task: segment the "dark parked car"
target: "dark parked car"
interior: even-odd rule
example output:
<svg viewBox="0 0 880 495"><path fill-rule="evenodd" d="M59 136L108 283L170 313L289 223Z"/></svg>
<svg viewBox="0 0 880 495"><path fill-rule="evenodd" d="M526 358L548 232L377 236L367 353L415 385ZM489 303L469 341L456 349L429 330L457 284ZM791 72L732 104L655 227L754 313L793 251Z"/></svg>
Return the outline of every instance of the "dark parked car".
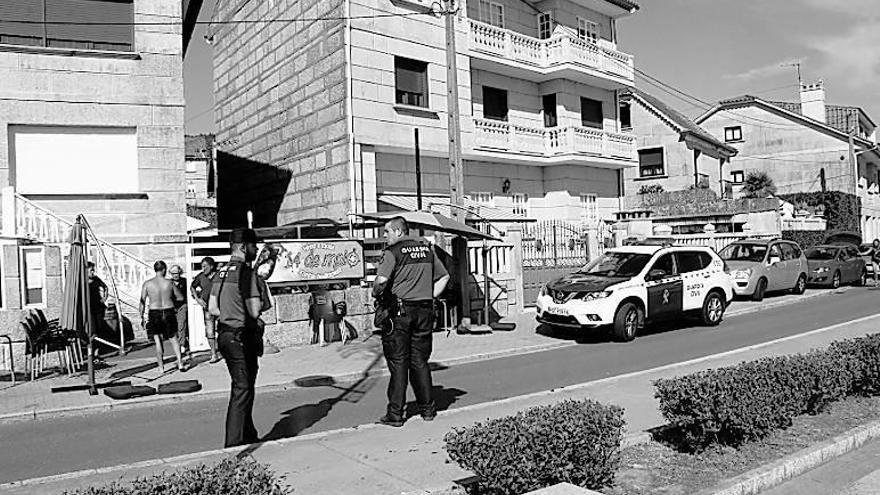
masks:
<svg viewBox="0 0 880 495"><path fill-rule="evenodd" d="M821 245L808 249L805 253L809 266L809 272L808 285L821 285L836 288L843 284L852 283L856 285L864 285L867 277L866 265L855 245L847 244L835 244L831 245Z"/></svg>

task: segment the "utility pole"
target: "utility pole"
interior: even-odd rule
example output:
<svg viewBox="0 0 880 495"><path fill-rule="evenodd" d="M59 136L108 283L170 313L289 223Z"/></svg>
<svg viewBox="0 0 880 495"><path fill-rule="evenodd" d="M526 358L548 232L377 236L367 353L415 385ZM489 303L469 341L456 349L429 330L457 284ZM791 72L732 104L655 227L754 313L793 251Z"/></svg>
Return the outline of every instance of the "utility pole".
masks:
<svg viewBox="0 0 880 495"><path fill-rule="evenodd" d="M850 171L853 175L852 184L852 194L857 197L858 193L858 169L854 145L854 129L851 129L848 138L849 159Z"/></svg>
<svg viewBox="0 0 880 495"><path fill-rule="evenodd" d="M457 74L457 56L455 23L457 9L455 0L445 0L445 24L447 75L446 81L447 87L448 137L450 200L451 204L460 207L464 207L463 180L463 171L460 118L459 111L459 92ZM464 216L461 208L451 208L450 212L453 219L464 223Z"/></svg>

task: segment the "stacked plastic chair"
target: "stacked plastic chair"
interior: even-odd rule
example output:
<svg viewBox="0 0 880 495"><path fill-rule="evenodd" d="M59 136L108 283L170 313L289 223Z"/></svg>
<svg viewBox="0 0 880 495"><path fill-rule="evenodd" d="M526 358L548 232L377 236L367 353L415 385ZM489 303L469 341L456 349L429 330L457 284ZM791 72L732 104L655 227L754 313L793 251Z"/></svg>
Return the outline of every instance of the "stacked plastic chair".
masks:
<svg viewBox="0 0 880 495"><path fill-rule="evenodd" d="M25 361L25 370L30 369L32 381L41 375L46 365L50 353L55 352L60 367L67 370L68 374L72 374L82 364L82 355L80 342L78 337L70 332L63 331L59 328L57 319L48 320L42 310L32 308L22 319L20 323L25 333L26 338Z"/></svg>

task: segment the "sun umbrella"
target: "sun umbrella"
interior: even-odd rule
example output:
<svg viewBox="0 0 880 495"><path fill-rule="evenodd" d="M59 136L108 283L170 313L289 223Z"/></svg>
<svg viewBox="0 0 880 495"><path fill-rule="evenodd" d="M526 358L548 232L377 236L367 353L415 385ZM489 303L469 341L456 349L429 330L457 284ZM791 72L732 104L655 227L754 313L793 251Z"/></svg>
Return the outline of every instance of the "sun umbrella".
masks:
<svg viewBox="0 0 880 495"><path fill-rule="evenodd" d="M443 232L459 235L467 239L480 240L494 240L495 238L471 227L441 214L423 211L400 211L398 212L388 212L369 214L359 214L359 216L370 219L384 220L388 220L395 217L403 217L411 227Z"/></svg>
<svg viewBox="0 0 880 495"><path fill-rule="evenodd" d="M91 312L88 285L86 237L82 216L78 216L72 228L69 240L70 244L69 258L59 322L61 329L75 332L80 338L87 337L88 347L88 388L91 395L97 395L94 374L93 351L92 347L93 333L93 322L91 322Z"/></svg>

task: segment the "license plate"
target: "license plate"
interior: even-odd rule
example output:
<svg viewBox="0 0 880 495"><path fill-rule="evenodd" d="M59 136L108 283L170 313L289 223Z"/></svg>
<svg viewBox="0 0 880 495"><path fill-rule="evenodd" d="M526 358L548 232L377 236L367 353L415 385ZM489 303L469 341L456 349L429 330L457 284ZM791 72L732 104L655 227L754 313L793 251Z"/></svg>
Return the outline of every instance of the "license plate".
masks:
<svg viewBox="0 0 880 495"><path fill-rule="evenodd" d="M547 308L547 312L551 314L562 316L568 316L569 312L567 308L559 306L550 306Z"/></svg>

